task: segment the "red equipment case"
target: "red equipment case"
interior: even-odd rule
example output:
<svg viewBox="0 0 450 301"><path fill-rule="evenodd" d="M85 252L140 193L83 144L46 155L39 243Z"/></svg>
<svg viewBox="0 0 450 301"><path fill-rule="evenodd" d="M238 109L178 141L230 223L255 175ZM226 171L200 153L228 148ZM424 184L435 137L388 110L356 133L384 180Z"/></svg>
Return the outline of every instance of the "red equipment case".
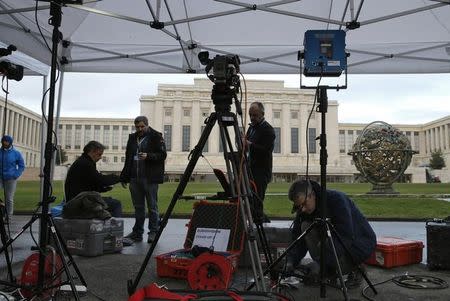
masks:
<svg viewBox="0 0 450 301"><path fill-rule="evenodd" d="M380 266L386 268L388 268L406 265L420 263L422 260L422 253L424 245L421 241L407 240L401 238L391 237L378 237L376 249L369 259L366 262L367 264Z"/></svg>
<svg viewBox="0 0 450 301"><path fill-rule="evenodd" d="M239 261L239 257L243 249L244 239L244 232L238 203L222 202L214 202L200 201L193 204L193 212L188 226L188 230L184 246L185 248L162 254L156 256L157 273L158 277L166 277L180 279L187 279L189 269L195 258L190 251L193 246L192 245L197 228L230 229L230 237L227 248L227 252L215 252L225 256L230 262L234 272L237 268Z"/></svg>

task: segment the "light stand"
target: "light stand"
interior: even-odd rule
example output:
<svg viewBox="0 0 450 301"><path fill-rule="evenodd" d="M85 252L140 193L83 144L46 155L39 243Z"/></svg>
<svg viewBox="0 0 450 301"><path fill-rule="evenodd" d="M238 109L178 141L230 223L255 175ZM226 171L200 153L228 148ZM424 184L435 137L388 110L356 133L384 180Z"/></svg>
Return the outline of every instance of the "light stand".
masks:
<svg viewBox="0 0 450 301"><path fill-rule="evenodd" d="M45 287L45 267L47 247L49 240L49 230L57 251L64 268L56 273L60 274L64 271L68 279L73 294L76 300L80 300L74 283L74 279L70 273L68 264L72 264L82 284L86 287L86 283L56 228L49 210L49 205L55 199L51 194L51 172L52 158L55 147L52 142L53 132L53 121L57 67L57 61L58 57L57 52L59 43L62 39L62 35L59 30L62 16L61 7L65 1L61 0L55 0L50 2L50 16L49 24L53 26L52 41L51 75L50 80L49 101L47 119L47 134L44 154L45 162L43 170L44 174L42 199L40 203L41 209L41 214L34 214L31 220L22 228L20 232L6 242L0 250L0 253L6 250L8 246L24 232L26 228L30 227L35 220L40 218L39 253L39 260L38 277L36 287L33 287L33 293L38 297L50 287ZM8 284L12 286L21 287L20 285ZM64 256L66 256L70 259L67 262ZM0 281L3 285L7 283ZM52 289L55 286L51 285Z"/></svg>

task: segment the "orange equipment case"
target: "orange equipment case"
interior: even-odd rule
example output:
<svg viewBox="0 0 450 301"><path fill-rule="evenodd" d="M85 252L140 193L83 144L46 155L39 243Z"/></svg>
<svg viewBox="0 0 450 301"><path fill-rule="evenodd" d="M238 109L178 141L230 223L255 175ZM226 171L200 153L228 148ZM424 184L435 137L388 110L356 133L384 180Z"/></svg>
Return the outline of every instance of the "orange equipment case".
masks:
<svg viewBox="0 0 450 301"><path fill-rule="evenodd" d="M157 273L158 277L166 277L180 279L187 279L188 271L190 266L195 258L190 251L197 228L230 229L230 237L227 248L227 252L215 252L224 255L230 262L234 272L237 268L240 255L243 249L244 241L244 231L239 207L237 202L214 202L200 201L193 204L193 211L188 227L184 248L170 252L162 254L156 256Z"/></svg>
<svg viewBox="0 0 450 301"><path fill-rule="evenodd" d="M406 265L420 263L422 260L422 253L424 245L421 241L407 240L401 238L391 237L378 237L376 249L369 259L366 262L367 264L380 266L385 268L389 268Z"/></svg>

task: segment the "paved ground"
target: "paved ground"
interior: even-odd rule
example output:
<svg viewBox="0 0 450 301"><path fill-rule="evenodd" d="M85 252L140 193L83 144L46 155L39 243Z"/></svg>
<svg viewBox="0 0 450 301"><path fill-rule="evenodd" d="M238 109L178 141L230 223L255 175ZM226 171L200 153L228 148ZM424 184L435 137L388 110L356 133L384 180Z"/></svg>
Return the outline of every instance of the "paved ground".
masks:
<svg viewBox="0 0 450 301"><path fill-rule="evenodd" d="M150 245L143 242L123 249L120 253L91 257L74 256L75 261L87 283L89 293L81 300L127 300L127 280L135 280ZM403 301L424 300L450 300L450 289L410 289L401 287L391 282L376 286L378 293L374 298L369 290L368 294L375 300ZM384 269L377 267L368 267L368 275L373 284L389 280L393 277L407 274L412 275L430 275L444 280L450 283L450 271L429 271L426 267L426 249L423 250L423 263L390 269ZM377 236L392 236L421 241L426 245L425 222L371 222ZM182 247L186 234L186 226L187 220L179 219L172 219L164 230L163 234L154 251L154 255L174 250ZM37 241L39 224L36 222L16 239L12 245L13 265L14 275L19 276L23 262L30 254L30 248L33 244L32 234ZM282 292L296 300L344 300L342 292L334 288L328 287L325 298L320 298L320 292L318 287L308 287L301 284L295 289L287 289ZM186 281L156 277L155 261L153 257L147 266L143 275L138 284L138 288L142 287L153 282L166 285L170 288L179 288L184 289L188 287ZM233 287L239 289L244 288L251 280L252 273L246 269L240 269L233 280ZM21 229L31 217L27 216L15 216L10 225L11 238ZM0 254L0 280L8 280L4 254ZM361 293L362 288L349 291L349 299L363 300ZM274 221L269 226L274 227L289 227L289 221ZM131 230L133 219L125 217L125 234ZM71 299L59 297L54 300L69 300Z"/></svg>

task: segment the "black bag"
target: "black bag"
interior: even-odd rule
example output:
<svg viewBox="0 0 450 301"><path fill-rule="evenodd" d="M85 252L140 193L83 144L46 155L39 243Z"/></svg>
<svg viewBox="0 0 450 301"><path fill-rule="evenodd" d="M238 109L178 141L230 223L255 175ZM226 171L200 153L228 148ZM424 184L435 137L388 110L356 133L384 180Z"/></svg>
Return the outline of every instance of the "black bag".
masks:
<svg viewBox="0 0 450 301"><path fill-rule="evenodd" d="M62 213L62 217L66 219L100 219L105 220L111 218L111 215L109 211L107 211L108 206L102 198L99 192L92 191L88 191L80 193L71 200L65 203Z"/></svg>

